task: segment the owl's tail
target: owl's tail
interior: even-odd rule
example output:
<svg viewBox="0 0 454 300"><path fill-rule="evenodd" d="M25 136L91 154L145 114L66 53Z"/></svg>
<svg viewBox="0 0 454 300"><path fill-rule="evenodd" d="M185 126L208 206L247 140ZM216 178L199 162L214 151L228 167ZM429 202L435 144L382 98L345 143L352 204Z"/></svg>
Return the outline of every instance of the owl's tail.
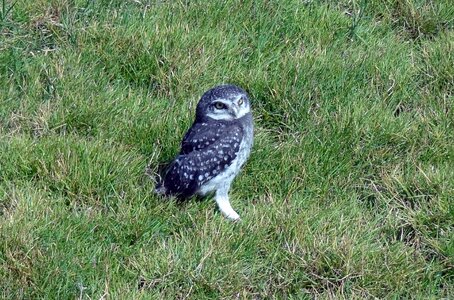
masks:
<svg viewBox="0 0 454 300"><path fill-rule="evenodd" d="M154 192L158 195L164 196L167 192L167 190L164 185L162 176L163 170L163 166L161 165L156 166L153 168L154 167L150 165L148 166L147 166L145 170L145 174L154 182L155 186Z"/></svg>
<svg viewBox="0 0 454 300"><path fill-rule="evenodd" d="M167 190L163 184L164 183L158 182L156 185L154 192L158 195L163 196L165 196L167 194Z"/></svg>
<svg viewBox="0 0 454 300"><path fill-rule="evenodd" d="M164 183L164 179L170 167L173 165L174 161L170 162L161 163L156 165L151 165L151 164L146 167L145 174L154 182L155 186L154 193L160 196L166 196L169 194L169 190L165 187Z"/></svg>

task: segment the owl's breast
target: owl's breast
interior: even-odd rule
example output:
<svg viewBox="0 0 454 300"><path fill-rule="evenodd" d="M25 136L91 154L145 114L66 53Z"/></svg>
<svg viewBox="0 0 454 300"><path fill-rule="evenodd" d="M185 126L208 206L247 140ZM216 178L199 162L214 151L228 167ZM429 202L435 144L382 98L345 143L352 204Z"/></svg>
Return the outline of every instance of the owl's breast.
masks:
<svg viewBox="0 0 454 300"><path fill-rule="evenodd" d="M238 169L246 162L250 154L253 143L253 130L252 126L247 126L249 127L244 128L244 133L242 141L241 141L239 150L237 154L237 159Z"/></svg>
<svg viewBox="0 0 454 300"><path fill-rule="evenodd" d="M227 167L220 173L201 186L197 194L203 195L216 190L220 188L225 185L230 185L233 180L238 174L240 172L241 168L247 160L250 154L253 143L253 130L252 117L241 121L249 121L245 124L241 122L242 132L242 136L238 151L235 153L235 157Z"/></svg>
<svg viewBox="0 0 454 300"><path fill-rule="evenodd" d="M243 117L241 121L242 125L243 132L243 136L242 140L240 144L240 148L238 152L238 158L240 167L245 163L249 156L253 143L253 125L252 114L249 113Z"/></svg>

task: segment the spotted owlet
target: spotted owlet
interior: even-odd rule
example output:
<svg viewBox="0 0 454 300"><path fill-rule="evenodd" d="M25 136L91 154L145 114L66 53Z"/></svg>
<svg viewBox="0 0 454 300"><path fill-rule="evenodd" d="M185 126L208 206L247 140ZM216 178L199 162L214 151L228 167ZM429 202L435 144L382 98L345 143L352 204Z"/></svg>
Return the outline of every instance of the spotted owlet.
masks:
<svg viewBox="0 0 454 300"><path fill-rule="evenodd" d="M244 90L234 85L221 85L213 88L204 93L197 105L195 121L185 135L181 144L181 149L178 155L169 165L162 179L158 184L156 189L159 194L187 198L196 195L204 196L212 192L215 192L215 199L219 208L223 215L232 220L239 220L239 215L231 206L228 194L232 182L249 156L253 142L253 122L248 95Z"/></svg>

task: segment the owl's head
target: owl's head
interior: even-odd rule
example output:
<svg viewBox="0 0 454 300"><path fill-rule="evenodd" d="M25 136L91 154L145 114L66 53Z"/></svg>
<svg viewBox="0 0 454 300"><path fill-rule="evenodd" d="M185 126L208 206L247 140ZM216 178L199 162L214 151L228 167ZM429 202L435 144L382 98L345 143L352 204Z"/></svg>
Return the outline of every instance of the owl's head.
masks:
<svg viewBox="0 0 454 300"><path fill-rule="evenodd" d="M219 85L205 92L198 103L196 110L196 118L200 120L208 118L216 120L223 120L228 121L240 118L250 112L250 102L247 93L242 89L234 85Z"/></svg>

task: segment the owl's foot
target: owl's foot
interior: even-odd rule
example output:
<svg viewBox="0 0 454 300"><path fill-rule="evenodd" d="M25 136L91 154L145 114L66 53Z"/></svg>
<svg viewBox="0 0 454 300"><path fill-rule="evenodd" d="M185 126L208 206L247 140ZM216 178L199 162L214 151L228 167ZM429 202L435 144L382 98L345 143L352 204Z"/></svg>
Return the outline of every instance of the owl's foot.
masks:
<svg viewBox="0 0 454 300"><path fill-rule="evenodd" d="M236 221L240 220L240 217L237 212L234 211L230 204L228 197L222 196L217 196L216 199L217 204L222 214L227 218L232 221Z"/></svg>
<svg viewBox="0 0 454 300"><path fill-rule="evenodd" d="M240 217L233 209L232 212L229 214L223 213L225 217L229 219L231 221L240 221Z"/></svg>

